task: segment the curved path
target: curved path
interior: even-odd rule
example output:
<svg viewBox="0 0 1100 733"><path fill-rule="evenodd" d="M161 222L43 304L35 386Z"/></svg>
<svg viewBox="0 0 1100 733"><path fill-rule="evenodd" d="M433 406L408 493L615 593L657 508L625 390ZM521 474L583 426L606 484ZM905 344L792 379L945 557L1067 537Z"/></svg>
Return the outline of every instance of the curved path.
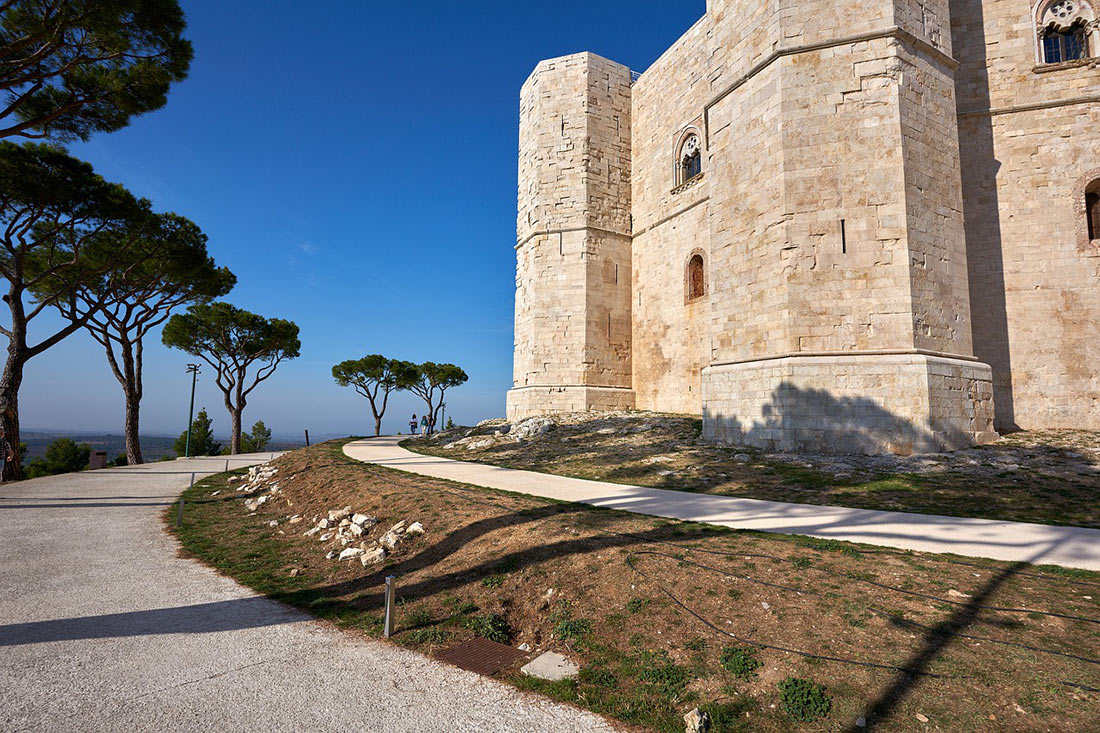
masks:
<svg viewBox="0 0 1100 733"><path fill-rule="evenodd" d="M552 731L610 730L607 723L593 715L518 692L512 688L388 644L353 638L284 606L265 599L191 560L178 558L176 541L162 530L160 514L187 486L193 472L203 475L225 469L225 459L194 459L53 477L0 486L0 730L133 731L197 730ZM266 455L233 458L237 467L268 459Z"/></svg>
<svg viewBox="0 0 1100 733"><path fill-rule="evenodd" d="M1007 561L1057 565L1100 571L1100 530L1047 525L776 502L666 490L587 480L459 461L414 453L399 447L400 435L355 441L344 446L344 453L351 458L403 471L497 489L650 515L761 531L803 535L927 552L948 553Z"/></svg>

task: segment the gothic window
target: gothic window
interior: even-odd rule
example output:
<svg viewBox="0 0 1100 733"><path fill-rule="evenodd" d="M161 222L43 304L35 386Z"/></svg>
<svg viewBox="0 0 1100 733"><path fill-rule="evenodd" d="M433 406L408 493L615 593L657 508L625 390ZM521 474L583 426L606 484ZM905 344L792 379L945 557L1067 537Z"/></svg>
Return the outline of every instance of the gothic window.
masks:
<svg viewBox="0 0 1100 733"><path fill-rule="evenodd" d="M699 254L694 254L688 262L687 275L688 300L694 300L702 297L706 294L705 277L705 269L703 257Z"/></svg>
<svg viewBox="0 0 1100 733"><path fill-rule="evenodd" d="M1092 52L1090 47L1095 39L1089 38L1097 34L1097 24L1094 12L1086 0L1052 0L1040 8L1038 23L1038 35L1040 43L1040 58L1043 63L1050 64L1089 58Z"/></svg>
<svg viewBox="0 0 1100 733"><path fill-rule="evenodd" d="M683 183L689 181L702 173L701 143L697 134L691 134L682 143L679 154L679 178L678 183Z"/></svg>
<svg viewBox="0 0 1100 733"><path fill-rule="evenodd" d="M1100 239L1100 178L1091 184L1086 190L1085 199L1085 205L1088 236L1089 240L1096 240Z"/></svg>
<svg viewBox="0 0 1100 733"><path fill-rule="evenodd" d="M1044 63L1056 63L1086 58L1088 57L1088 41L1083 24L1077 24L1065 33L1048 30L1043 37Z"/></svg>

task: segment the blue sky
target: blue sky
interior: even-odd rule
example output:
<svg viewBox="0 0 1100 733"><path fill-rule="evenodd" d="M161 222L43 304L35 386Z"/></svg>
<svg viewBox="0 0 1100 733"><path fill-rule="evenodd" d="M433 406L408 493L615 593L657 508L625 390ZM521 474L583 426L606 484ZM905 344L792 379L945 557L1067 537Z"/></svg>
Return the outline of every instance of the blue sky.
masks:
<svg viewBox="0 0 1100 733"><path fill-rule="evenodd" d="M72 152L161 209L191 217L208 234L213 257L238 275L238 285L226 300L263 315L292 319L302 328L302 352L254 392L244 416L246 427L262 418L277 436L362 434L369 428L369 409L364 399L332 383L331 365L370 353L460 364L471 379L448 399L451 415L464 424L503 414L505 391L511 386L518 101L519 88L539 59L589 50L642 71L705 12L705 0L650 2L631 0L558 0L554 2L405 3L332 0L308 4L286 0L182 0L196 54L189 78L171 91L165 108L135 120L127 129L72 146ZM24 429L42 428L122 432L122 394L98 345L81 332L29 363L20 402ZM184 372L187 355L162 347L157 334L147 340L142 426L144 433L176 434L185 428L189 382ZM197 404L208 406L217 434L228 434L228 415L207 371L199 383ZM384 427L395 432L421 404L406 394L393 402Z"/></svg>

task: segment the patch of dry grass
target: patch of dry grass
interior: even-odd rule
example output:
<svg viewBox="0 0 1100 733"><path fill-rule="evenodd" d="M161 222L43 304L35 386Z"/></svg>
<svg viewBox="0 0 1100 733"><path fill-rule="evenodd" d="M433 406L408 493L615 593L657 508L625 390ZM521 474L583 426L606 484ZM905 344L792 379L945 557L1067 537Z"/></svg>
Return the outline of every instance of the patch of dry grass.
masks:
<svg viewBox="0 0 1100 733"><path fill-rule="evenodd" d="M779 683L793 677L821 683L830 699L828 716L798 730L838 730L867 715L882 730L917 730L919 714L940 730L1084 730L1094 723L1100 685L1100 622L1100 575L1083 572L1057 574L1026 567L872 548L827 541L739 532L532 498L419 477L352 462L334 441L278 458L280 494L250 515L240 497L225 494L226 476L211 477L188 493L181 539L186 551L275 599L296 605L356 633L380 634L383 577L397 575L400 603L395 641L430 654L472 636L499 633L512 644L560 651L583 665L578 679L554 684L524 678L512 668L500 678L648 730L680 731L685 711L704 705L723 730L790 730L794 724L780 701ZM400 546L381 568L323 559L330 545L302 535L314 517L347 505L380 518L379 531L404 518L424 523L428 533ZM306 521L286 523L296 513Z"/></svg>

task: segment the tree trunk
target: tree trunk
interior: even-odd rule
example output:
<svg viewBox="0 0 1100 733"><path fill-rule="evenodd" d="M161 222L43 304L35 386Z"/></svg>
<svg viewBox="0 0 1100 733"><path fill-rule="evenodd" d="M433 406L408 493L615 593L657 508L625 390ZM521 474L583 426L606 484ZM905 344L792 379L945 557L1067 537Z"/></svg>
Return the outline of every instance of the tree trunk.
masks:
<svg viewBox="0 0 1100 733"><path fill-rule="evenodd" d="M376 437L380 436L381 432L381 417L375 415L375 435Z"/></svg>
<svg viewBox="0 0 1100 733"><path fill-rule="evenodd" d="M126 455L128 465L139 465L144 463L140 444L139 419L140 397L131 389L127 389L125 403L125 433Z"/></svg>
<svg viewBox="0 0 1100 733"><path fill-rule="evenodd" d="M14 460L5 462L3 469L3 481L19 480L23 477L20 452L19 415L18 397L23 377L25 364L29 357L26 341L27 327L22 300L22 291L13 284L6 299L9 305L12 317L11 332L3 374L0 378L0 420L2 420L6 439L14 455Z"/></svg>
<svg viewBox="0 0 1100 733"><path fill-rule="evenodd" d="M0 420L2 420L6 439L14 455L14 460L5 462L3 470L3 481L13 481L22 479L22 469L20 457L19 413L18 400L19 390L22 382L25 359L19 346L20 339L13 338L9 345L8 356L0 382Z"/></svg>
<svg viewBox="0 0 1100 733"><path fill-rule="evenodd" d="M231 416L232 420L230 454L237 455L241 453L241 442L243 406L239 406L235 409L231 410Z"/></svg>
<svg viewBox="0 0 1100 733"><path fill-rule="evenodd" d="M141 378L139 367L135 362L132 342L124 339L120 346L123 361L121 374L115 368L116 376L122 384L125 396L125 418L124 429L127 461L129 465L139 465L144 463L140 445L139 421L141 394Z"/></svg>

